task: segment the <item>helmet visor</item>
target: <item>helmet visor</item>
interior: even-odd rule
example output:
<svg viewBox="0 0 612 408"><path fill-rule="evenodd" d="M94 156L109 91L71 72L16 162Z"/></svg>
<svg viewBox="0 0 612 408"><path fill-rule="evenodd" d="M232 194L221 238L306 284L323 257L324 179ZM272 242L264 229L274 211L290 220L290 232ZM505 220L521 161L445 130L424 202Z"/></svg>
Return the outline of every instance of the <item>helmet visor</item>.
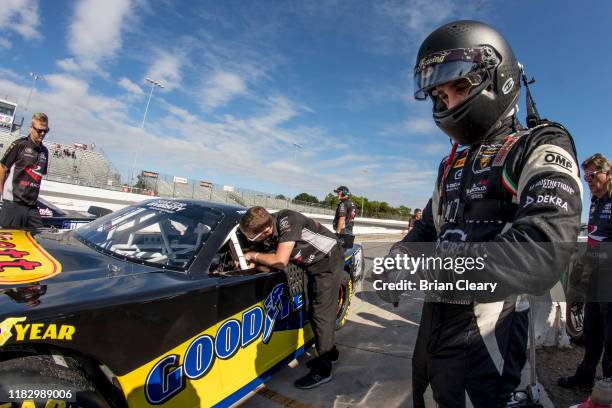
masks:
<svg viewBox="0 0 612 408"><path fill-rule="evenodd" d="M422 100L426 99L430 90L434 87L461 78L467 78L473 86L479 85L483 79L483 69L487 64L483 64L488 58L483 58L483 54L491 55L490 51L477 48L469 48L467 49L458 49L448 50L431 54L422 59L415 68L414 75L414 95L415 99Z"/></svg>

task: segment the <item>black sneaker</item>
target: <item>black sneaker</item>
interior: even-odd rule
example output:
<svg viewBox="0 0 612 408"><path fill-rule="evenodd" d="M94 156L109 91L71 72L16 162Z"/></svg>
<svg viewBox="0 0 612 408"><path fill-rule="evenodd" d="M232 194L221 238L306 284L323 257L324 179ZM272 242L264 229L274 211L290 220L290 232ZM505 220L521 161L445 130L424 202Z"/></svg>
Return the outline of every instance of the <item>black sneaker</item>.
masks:
<svg viewBox="0 0 612 408"><path fill-rule="evenodd" d="M593 386L593 380L589 381L587 378L575 376L564 377L558 378L557 385L563 388L572 389L583 391L590 391Z"/></svg>
<svg viewBox="0 0 612 408"><path fill-rule="evenodd" d="M334 348L327 353L327 356L332 364L336 364L338 362L339 358L339 353L338 349L334 346ZM306 364L306 366L310 369L316 368L319 360L322 357L317 357L310 359Z"/></svg>
<svg viewBox="0 0 612 408"><path fill-rule="evenodd" d="M312 371L303 377L295 381L294 384L296 388L305 389L311 389L328 382L332 380L333 376L331 372L326 376L320 374L314 371Z"/></svg>

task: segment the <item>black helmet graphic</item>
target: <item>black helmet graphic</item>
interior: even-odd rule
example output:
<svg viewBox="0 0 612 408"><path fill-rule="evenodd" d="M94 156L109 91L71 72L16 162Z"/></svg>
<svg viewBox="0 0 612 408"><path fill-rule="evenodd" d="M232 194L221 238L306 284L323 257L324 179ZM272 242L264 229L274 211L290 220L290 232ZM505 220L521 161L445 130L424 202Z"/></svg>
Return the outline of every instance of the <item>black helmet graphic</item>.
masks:
<svg viewBox="0 0 612 408"><path fill-rule="evenodd" d="M517 103L519 91L520 68L512 50L503 37L491 27L483 23L475 21L455 21L447 24L433 31L423 42L419 50L414 71L414 95L416 99L423 100L429 96L433 101L433 117L438 127L456 142L463 145L472 145L480 142L492 131L500 125L502 120L511 113ZM463 77L471 86L469 95L460 103L447 110L446 105L435 96L434 87Z"/></svg>

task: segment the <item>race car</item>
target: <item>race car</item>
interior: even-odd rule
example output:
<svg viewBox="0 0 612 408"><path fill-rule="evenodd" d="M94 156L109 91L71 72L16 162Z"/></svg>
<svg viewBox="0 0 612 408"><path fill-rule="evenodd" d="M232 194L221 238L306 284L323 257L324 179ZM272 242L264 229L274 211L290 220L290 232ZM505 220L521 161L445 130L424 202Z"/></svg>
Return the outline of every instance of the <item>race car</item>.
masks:
<svg viewBox="0 0 612 408"><path fill-rule="evenodd" d="M302 282L303 273L294 267L284 271L260 272L246 267L238 227L244 208L195 200L154 199L127 207L74 230L61 233L43 232L34 236L28 231L0 230L0 324L0 401L43 400L42 406L54 401L60 406L74 406L70 401L78 401L78 406L112 407L172 406L176 407L231 406L247 396L273 373L304 352L313 340ZM337 312L337 326L344 324L355 285L363 276L362 246L355 245L347 250Z"/></svg>

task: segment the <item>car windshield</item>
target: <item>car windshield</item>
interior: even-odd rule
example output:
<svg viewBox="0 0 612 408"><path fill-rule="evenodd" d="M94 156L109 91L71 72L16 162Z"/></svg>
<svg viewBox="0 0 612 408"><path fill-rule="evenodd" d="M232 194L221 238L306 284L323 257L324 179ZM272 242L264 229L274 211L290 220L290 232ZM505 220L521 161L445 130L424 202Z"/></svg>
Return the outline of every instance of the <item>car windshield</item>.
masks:
<svg viewBox="0 0 612 408"><path fill-rule="evenodd" d="M76 236L86 244L98 250L133 261L178 269L187 269L194 257L224 216L222 212L198 203L158 199L131 206L100 218L80 228L75 232Z"/></svg>

